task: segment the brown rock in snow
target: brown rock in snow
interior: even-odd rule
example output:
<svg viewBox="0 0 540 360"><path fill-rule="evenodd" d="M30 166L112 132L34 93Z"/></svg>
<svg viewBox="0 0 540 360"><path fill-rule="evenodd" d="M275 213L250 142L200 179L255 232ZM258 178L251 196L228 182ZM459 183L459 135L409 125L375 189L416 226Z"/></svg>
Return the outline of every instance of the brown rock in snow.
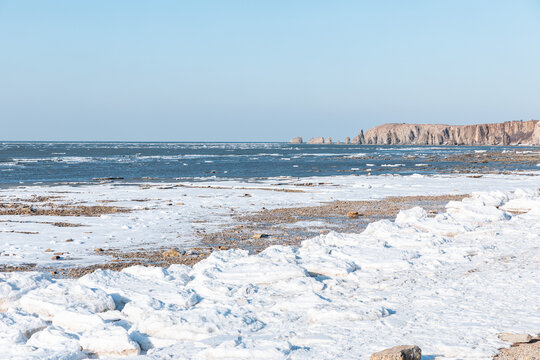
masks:
<svg viewBox="0 0 540 360"><path fill-rule="evenodd" d="M371 355L370 360L421 360L421 350L418 346L414 345L402 345L398 346L383 350L383 351L375 353Z"/></svg>

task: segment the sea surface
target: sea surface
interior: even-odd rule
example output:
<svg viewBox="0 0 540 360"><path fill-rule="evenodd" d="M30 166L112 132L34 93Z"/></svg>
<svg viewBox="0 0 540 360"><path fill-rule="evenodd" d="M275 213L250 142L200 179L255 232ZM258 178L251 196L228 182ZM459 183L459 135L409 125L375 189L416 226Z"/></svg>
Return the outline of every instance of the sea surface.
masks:
<svg viewBox="0 0 540 360"><path fill-rule="evenodd" d="M455 162L439 162L446 156L467 153L499 152L517 149L508 147L430 146L325 145L300 145L284 143L211 143L113 142L4 142L0 144L0 184L21 184L51 182L84 182L102 178L121 178L127 181L145 180L164 181L188 179L199 180L222 178L262 178L283 176L300 177L343 175L348 174L399 174L403 175L417 173L428 174L449 173L466 164ZM536 164L507 164L492 162L481 165L496 171L539 170ZM520 147L518 151L528 151L535 148Z"/></svg>

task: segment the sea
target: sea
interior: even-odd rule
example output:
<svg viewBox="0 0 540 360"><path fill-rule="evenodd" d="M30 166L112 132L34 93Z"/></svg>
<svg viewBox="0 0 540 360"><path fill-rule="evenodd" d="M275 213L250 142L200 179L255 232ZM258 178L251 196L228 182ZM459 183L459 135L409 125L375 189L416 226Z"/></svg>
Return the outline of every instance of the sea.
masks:
<svg viewBox="0 0 540 360"><path fill-rule="evenodd" d="M489 146L411 146L343 145L338 144L318 145L279 143L199 143L177 142L1 142L0 147L0 185L78 182L89 182L107 179L122 181L177 181L181 180L200 181L219 178L232 178L247 179L252 178L333 176L350 174L363 175L397 174L404 175L417 173L432 174L459 172L469 168L470 164L460 161L440 161L449 156L470 153L483 153L513 151L538 151L538 148ZM539 164L523 163L486 162L481 164L482 171L517 171L540 170Z"/></svg>

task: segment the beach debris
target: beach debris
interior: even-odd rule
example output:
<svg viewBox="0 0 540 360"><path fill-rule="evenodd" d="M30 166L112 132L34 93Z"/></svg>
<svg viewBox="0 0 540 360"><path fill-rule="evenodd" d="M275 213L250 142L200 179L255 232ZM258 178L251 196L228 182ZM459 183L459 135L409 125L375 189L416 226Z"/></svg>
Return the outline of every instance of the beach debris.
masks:
<svg viewBox="0 0 540 360"><path fill-rule="evenodd" d="M358 212L354 211L349 211L347 214L348 217L351 218L358 218L360 214Z"/></svg>
<svg viewBox="0 0 540 360"><path fill-rule="evenodd" d="M269 237L269 235L264 233L256 233L258 234L254 234L253 237L255 239L260 239Z"/></svg>
<svg viewBox="0 0 540 360"><path fill-rule="evenodd" d="M177 249L173 248L166 251L162 254L164 258L171 257L177 257L181 256L181 254Z"/></svg>
<svg viewBox="0 0 540 360"><path fill-rule="evenodd" d="M524 334L507 333L503 333L498 335L499 339L505 342L514 343L527 343L531 341L532 340L532 336L528 334L522 333Z"/></svg>
<svg viewBox="0 0 540 360"><path fill-rule="evenodd" d="M421 350L418 346L414 345L400 345L375 353L371 355L370 360L421 360Z"/></svg>

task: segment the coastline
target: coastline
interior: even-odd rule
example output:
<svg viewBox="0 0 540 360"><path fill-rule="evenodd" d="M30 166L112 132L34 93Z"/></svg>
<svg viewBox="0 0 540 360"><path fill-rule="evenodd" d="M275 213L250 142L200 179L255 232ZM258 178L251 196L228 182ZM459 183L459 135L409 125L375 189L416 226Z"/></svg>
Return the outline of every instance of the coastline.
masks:
<svg viewBox="0 0 540 360"><path fill-rule="evenodd" d="M504 344L493 332L529 332L540 327L540 317L533 315L538 298L529 295L540 293L536 257L540 195L538 190L480 192L459 201L451 200L445 207L448 211L432 216L418 207L399 212L393 222L384 219L370 223L363 233L328 233L303 241L300 247L272 246L255 255L237 249L217 251L192 266L172 265L167 268L135 266L118 271L98 270L76 279L56 279L39 272L0 273L0 279L9 286L2 296L0 320L13 322L13 332L24 326L42 337L32 337L33 355L24 349L25 343L13 343L9 350L40 357L91 353L101 357L140 354L150 358L161 358L182 352L188 358L219 354L237 358L239 345L245 356L257 357L261 350L277 358L288 358L291 353L307 357L339 357L347 346L347 354L364 360L373 352L401 343L417 343L425 355L440 359L468 356L490 359ZM52 323L43 330L33 314ZM514 297L499 297L501 289ZM518 295L525 285L528 296ZM114 342L103 342L103 338L113 338ZM78 347L64 345L69 340Z"/></svg>
<svg viewBox="0 0 540 360"><path fill-rule="evenodd" d="M345 345L348 354L365 360L372 353L400 343L417 343L428 357L445 360L466 355L489 360L506 344L492 332L531 332L540 328L540 319L534 312L535 297L518 295L525 288L535 294L540 274L535 270L540 199L537 172L491 173L482 161L511 162L511 155L478 152L456 160L479 165L458 173L443 174L314 176L301 178L213 179L204 181L142 182L104 180L94 183L21 185L0 189L0 239L5 245L0 251L4 271L0 271L0 321L10 322L22 334L19 343L0 338L26 357L70 356L74 358L140 355L157 359L181 353L190 358L216 356L237 357L239 351L252 358L266 352L276 358L342 357ZM496 296L501 292L518 294L512 298ZM499 359L513 359L503 349ZM529 156L527 152L519 159L533 163ZM103 346L106 338L115 341Z"/></svg>

